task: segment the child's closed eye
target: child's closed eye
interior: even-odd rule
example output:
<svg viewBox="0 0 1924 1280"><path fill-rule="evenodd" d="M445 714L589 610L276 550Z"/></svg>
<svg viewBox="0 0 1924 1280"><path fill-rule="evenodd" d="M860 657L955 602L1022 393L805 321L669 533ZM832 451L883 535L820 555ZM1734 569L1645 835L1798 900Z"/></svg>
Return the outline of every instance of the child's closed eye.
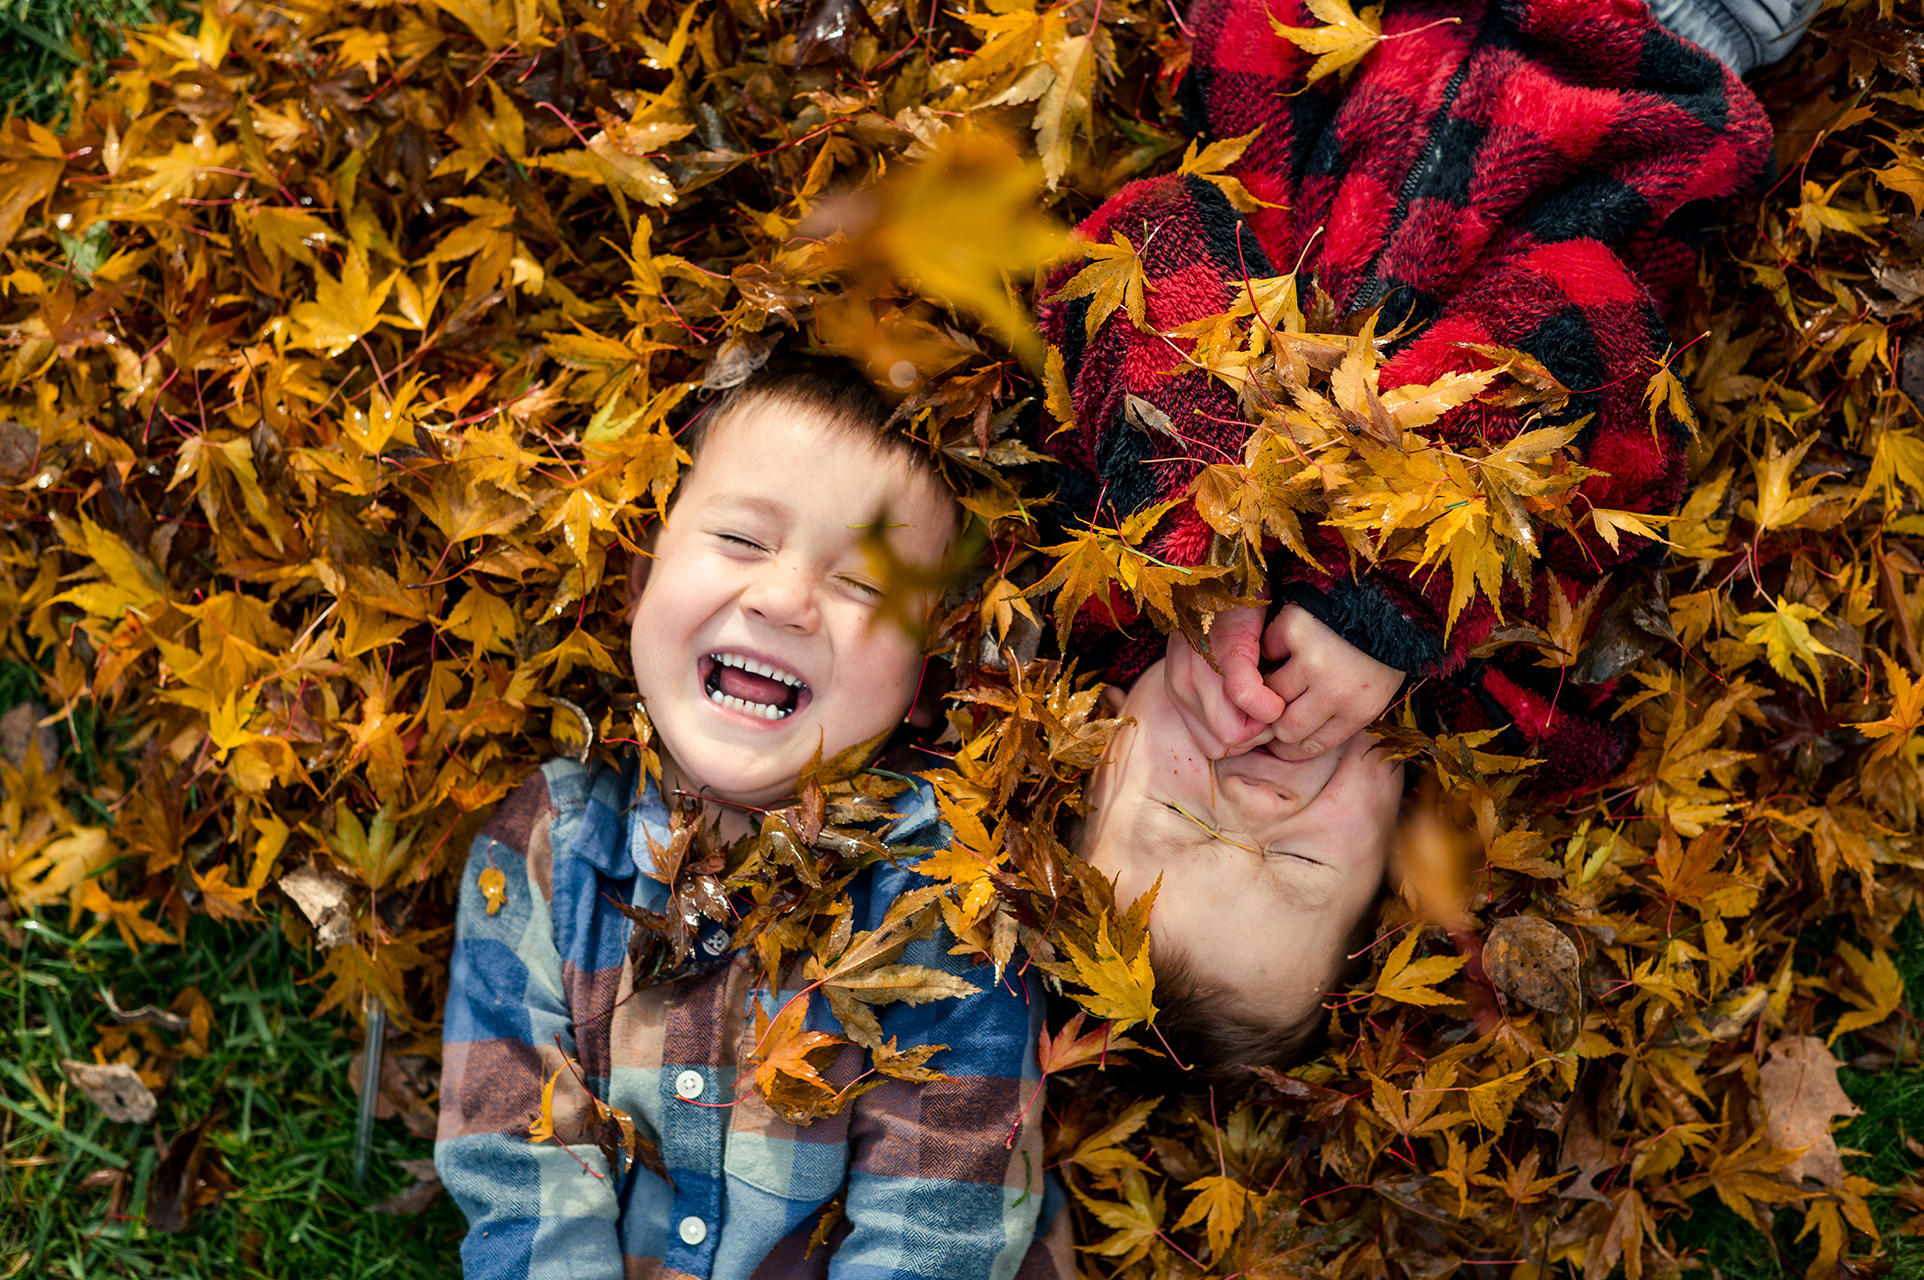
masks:
<svg viewBox="0 0 1924 1280"><path fill-rule="evenodd" d="M766 551L766 547L752 539L741 535L729 533L716 533L716 538L723 543L755 551Z"/></svg>
<svg viewBox="0 0 1924 1280"><path fill-rule="evenodd" d="M1312 865L1319 866L1326 865L1319 859L1290 850L1270 848L1262 851L1266 859L1291 859Z"/></svg>

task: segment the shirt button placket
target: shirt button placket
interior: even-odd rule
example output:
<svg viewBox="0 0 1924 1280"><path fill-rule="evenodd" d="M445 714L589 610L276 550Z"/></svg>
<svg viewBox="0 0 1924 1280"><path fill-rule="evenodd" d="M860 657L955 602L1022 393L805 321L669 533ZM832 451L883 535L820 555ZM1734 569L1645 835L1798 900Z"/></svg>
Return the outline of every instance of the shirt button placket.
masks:
<svg viewBox="0 0 1924 1280"><path fill-rule="evenodd" d="M721 1211L726 1109L709 1104L719 1090L713 1070L685 1066L663 1074L661 1081L665 1110L661 1154L675 1174L677 1185L669 1218L670 1244L665 1261L672 1269L697 1277L709 1276L714 1260Z"/></svg>

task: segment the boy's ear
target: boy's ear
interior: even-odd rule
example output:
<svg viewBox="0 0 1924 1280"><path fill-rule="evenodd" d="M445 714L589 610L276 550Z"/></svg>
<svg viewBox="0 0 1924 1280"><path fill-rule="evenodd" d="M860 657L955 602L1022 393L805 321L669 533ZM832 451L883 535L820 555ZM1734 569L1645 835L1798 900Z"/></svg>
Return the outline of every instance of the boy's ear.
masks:
<svg viewBox="0 0 1924 1280"><path fill-rule="evenodd" d="M1113 717L1121 714L1127 698L1127 690L1118 685L1111 684L1105 686L1099 696L1099 703L1106 716Z"/></svg>
<svg viewBox="0 0 1924 1280"><path fill-rule="evenodd" d="M948 662L926 655L916 691L904 719L914 729L924 731L942 726L946 723L943 700L955 686L954 671Z"/></svg>
<svg viewBox="0 0 1924 1280"><path fill-rule="evenodd" d="M640 543L627 552L626 581L627 597L623 618L632 621L633 615L646 583L651 558L644 545Z"/></svg>

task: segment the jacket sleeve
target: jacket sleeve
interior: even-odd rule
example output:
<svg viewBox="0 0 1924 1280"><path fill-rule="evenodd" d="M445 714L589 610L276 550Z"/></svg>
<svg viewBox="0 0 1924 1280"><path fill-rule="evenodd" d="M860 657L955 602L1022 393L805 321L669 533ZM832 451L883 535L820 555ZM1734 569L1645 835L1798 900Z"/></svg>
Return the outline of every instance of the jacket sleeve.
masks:
<svg viewBox="0 0 1924 1280"><path fill-rule="evenodd" d="M550 899L555 846L569 828L565 806L550 795L550 778L538 773L509 797L473 843L461 881L444 1032L444 1062L435 1161L439 1175L470 1224L460 1250L466 1277L554 1277L619 1279L624 1269L616 1232L617 1199L602 1152L586 1137L592 1110L565 1061L576 1054L575 1033L555 941ZM550 1114L565 1145L531 1140L530 1124L540 1113L544 1086L559 1071ZM479 878L490 870L501 872L504 890L500 909L491 915Z"/></svg>

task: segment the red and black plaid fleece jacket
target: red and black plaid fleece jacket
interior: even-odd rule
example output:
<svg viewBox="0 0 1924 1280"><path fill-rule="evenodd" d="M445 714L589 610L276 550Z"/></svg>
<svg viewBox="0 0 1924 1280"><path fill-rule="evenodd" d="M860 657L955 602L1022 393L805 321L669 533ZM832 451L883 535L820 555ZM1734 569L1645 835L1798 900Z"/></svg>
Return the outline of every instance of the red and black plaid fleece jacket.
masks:
<svg viewBox="0 0 1924 1280"><path fill-rule="evenodd" d="M1042 308L1046 333L1065 355L1077 428L1048 440L1064 502L1075 515L1112 521L1183 492L1203 463L1238 455L1247 432L1233 387L1182 366L1177 349L1157 334L1224 309L1242 281L1300 267L1350 313L1381 305L1385 320L1416 323L1382 365L1382 386L1424 383L1479 362L1461 343L1501 344L1533 354L1575 394L1564 421L1593 415L1576 444L1600 474L1580 490L1595 505L1650 513L1674 508L1685 483L1683 428L1671 421L1652 431L1642 393L1669 345L1659 308L1694 268L1696 248L1725 198L1755 189L1770 167L1770 125L1755 98L1724 65L1659 26L1641 0L1389 0L1382 17L1384 38L1352 73L1301 89L1310 58L1272 32L1270 21L1315 26L1301 0L1196 0L1185 15L1195 51L1183 88L1187 128L1206 140L1261 132L1233 171L1253 194L1280 207L1239 216L1208 182L1174 175L1127 185L1081 225L1092 242L1122 231L1139 249L1149 281L1146 334L1119 310L1084 341L1086 299ZM1533 788L1564 796L1606 779L1621 766L1627 744L1607 718L1607 688L1576 687L1530 658L1473 660L1498 617L1482 597L1467 606L1445 642L1449 573L1397 563L1353 566L1334 531L1315 530L1316 570L1285 554L1272 558L1272 598L1299 602L1374 657L1422 678L1428 706L1449 728L1506 727L1510 750L1543 757ZM1504 616L1545 623L1552 589L1576 599L1662 549L1630 537L1614 552L1599 537L1545 536L1532 592L1505 595ZM1163 519L1144 549L1174 564L1200 564L1210 546L1208 528L1187 504ZM1517 413L1471 403L1431 427L1443 440L1501 442L1525 427ZM1126 393L1154 402L1192 444L1186 454L1124 419ZM1129 681L1159 653L1161 641L1136 624L1107 668L1111 679ZM1085 610L1075 643L1104 647L1093 623L1106 609ZM1049 285L1057 291L1081 264L1069 264Z"/></svg>

